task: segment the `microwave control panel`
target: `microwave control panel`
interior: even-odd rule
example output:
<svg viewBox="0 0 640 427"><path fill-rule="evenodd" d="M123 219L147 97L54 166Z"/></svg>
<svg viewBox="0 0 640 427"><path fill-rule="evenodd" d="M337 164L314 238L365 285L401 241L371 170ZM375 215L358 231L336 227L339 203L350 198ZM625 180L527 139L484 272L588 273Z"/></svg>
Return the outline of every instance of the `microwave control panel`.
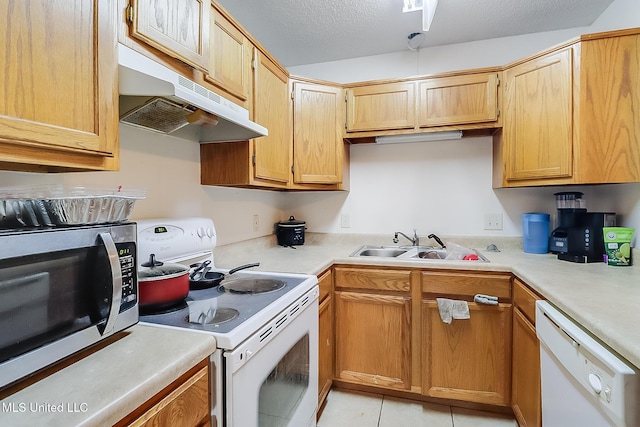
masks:
<svg viewBox="0 0 640 427"><path fill-rule="evenodd" d="M128 243L117 243L116 246L118 253L122 277L122 297L120 311L120 313L136 305L137 299L137 274L134 254L136 253L136 248L135 243L130 242Z"/></svg>

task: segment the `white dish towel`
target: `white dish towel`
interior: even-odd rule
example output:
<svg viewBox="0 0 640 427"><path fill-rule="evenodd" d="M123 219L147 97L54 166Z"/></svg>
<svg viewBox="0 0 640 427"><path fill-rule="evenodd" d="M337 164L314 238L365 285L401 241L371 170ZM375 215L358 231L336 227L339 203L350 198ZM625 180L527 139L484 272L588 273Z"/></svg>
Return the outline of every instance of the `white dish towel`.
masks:
<svg viewBox="0 0 640 427"><path fill-rule="evenodd" d="M451 324L452 319L469 319L470 315L467 301L455 300L443 298L436 298L441 319L443 323Z"/></svg>

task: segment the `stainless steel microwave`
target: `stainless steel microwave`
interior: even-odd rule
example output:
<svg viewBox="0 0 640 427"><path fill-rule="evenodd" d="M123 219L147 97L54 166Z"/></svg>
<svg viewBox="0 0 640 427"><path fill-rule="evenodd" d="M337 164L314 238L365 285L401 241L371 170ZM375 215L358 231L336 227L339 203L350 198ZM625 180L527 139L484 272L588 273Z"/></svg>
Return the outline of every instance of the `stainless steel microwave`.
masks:
<svg viewBox="0 0 640 427"><path fill-rule="evenodd" d="M0 230L0 387L10 384L133 325L138 322L138 298L136 260L136 223L124 224L19 230Z"/></svg>

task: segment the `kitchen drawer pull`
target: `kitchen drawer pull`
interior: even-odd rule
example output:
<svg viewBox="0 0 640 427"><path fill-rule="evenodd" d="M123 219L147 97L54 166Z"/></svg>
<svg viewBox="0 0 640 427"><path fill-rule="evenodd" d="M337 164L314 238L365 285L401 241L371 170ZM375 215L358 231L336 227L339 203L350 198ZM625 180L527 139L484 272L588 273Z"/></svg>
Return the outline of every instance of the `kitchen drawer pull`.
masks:
<svg viewBox="0 0 640 427"><path fill-rule="evenodd" d="M481 294L476 294L474 297L474 302L479 304L492 305L498 305L498 297L494 296L487 295Z"/></svg>

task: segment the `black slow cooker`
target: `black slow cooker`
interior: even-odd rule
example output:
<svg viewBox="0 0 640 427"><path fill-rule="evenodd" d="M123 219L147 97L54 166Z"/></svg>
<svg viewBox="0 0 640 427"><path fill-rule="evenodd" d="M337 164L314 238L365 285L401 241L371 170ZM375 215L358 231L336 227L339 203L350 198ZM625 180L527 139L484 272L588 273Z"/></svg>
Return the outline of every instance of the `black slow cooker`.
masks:
<svg viewBox="0 0 640 427"><path fill-rule="evenodd" d="M276 235L278 244L282 246L286 246L303 245L305 238L305 221L299 221L294 218L294 216L290 216L289 221L281 221L276 224Z"/></svg>

